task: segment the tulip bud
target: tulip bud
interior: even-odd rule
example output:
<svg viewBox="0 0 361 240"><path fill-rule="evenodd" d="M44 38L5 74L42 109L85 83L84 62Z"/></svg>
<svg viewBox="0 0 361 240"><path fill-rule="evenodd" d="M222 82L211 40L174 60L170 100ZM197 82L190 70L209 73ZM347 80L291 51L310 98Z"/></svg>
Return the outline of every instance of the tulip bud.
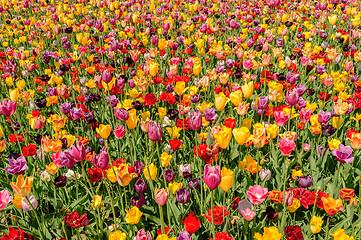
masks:
<svg viewBox="0 0 361 240"><path fill-rule="evenodd" d="M168 187L167 189L161 188L163 189L157 189L159 188L155 189L155 200L157 203L158 204L162 206L166 204L167 200L168 200L169 192Z"/></svg>
<svg viewBox="0 0 361 240"><path fill-rule="evenodd" d="M259 176L262 182L265 178L266 181L270 180L271 176L272 175L270 170L268 169L261 169L259 173Z"/></svg>
<svg viewBox="0 0 361 240"><path fill-rule="evenodd" d="M160 125L157 123L153 121L150 121L148 125L148 135L149 139L156 142L160 142L162 138L163 134L163 131Z"/></svg>
<svg viewBox="0 0 361 240"><path fill-rule="evenodd" d="M215 190L219 185L221 182L222 177L221 174L220 169L218 165L214 166L208 164L204 166L204 171L203 175L204 181L211 190Z"/></svg>

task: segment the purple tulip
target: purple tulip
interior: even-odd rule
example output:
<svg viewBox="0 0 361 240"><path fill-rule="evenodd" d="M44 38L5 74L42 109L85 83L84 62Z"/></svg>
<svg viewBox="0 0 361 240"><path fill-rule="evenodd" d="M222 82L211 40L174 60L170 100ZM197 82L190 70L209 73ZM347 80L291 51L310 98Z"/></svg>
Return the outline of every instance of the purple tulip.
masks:
<svg viewBox="0 0 361 240"><path fill-rule="evenodd" d="M297 81L299 74L288 72L286 76L287 82L289 82L291 84L295 84L296 80Z"/></svg>
<svg viewBox="0 0 361 240"><path fill-rule="evenodd" d="M114 114L116 118L122 121L127 121L129 118L129 112L124 108L115 108L114 110Z"/></svg>
<svg viewBox="0 0 361 240"><path fill-rule="evenodd" d="M217 119L218 115L216 114L215 109L211 108L206 108L205 111L205 120L211 122L211 121L215 121Z"/></svg>
<svg viewBox="0 0 361 240"><path fill-rule="evenodd" d="M131 205L140 208L143 206L146 201L146 200L143 194L142 194L138 196L133 196L130 201Z"/></svg>
<svg viewBox="0 0 361 240"><path fill-rule="evenodd" d="M191 233L189 233L185 230L181 232L180 231L178 238L177 236L176 240L192 240L192 238L190 234Z"/></svg>
<svg viewBox="0 0 361 240"><path fill-rule="evenodd" d="M285 99L287 103L291 106L293 106L298 102L299 96L299 95L296 89L291 90L293 91L287 91Z"/></svg>
<svg viewBox="0 0 361 240"><path fill-rule="evenodd" d="M188 178L188 185L190 188L191 189L200 190L201 188L201 183L200 178Z"/></svg>
<svg viewBox="0 0 361 240"><path fill-rule="evenodd" d="M135 191L138 193L144 193L147 189L147 185L140 177L136 182L134 186L135 187Z"/></svg>
<svg viewBox="0 0 361 240"><path fill-rule="evenodd" d="M190 198L190 194L186 188L180 188L176 193L175 198L176 196L176 200L180 203L185 204L189 202Z"/></svg>
<svg viewBox="0 0 361 240"><path fill-rule="evenodd" d="M173 171L170 169L164 169L164 174L166 182L171 182L175 179L175 175L174 171Z"/></svg>
<svg viewBox="0 0 361 240"><path fill-rule="evenodd" d="M257 103L258 107L258 108L263 110L267 109L269 103L269 99L268 96L263 96L259 98Z"/></svg>
<svg viewBox="0 0 361 240"><path fill-rule="evenodd" d="M326 72L326 67L323 65L317 65L316 70L317 74L320 74L321 75Z"/></svg>
<svg viewBox="0 0 361 240"><path fill-rule="evenodd" d="M67 180L66 176L59 175L59 176L54 179L53 185L55 185L57 187L62 187L66 186L67 182Z"/></svg>
<svg viewBox="0 0 361 240"><path fill-rule="evenodd" d="M118 98L114 95L111 95L109 99L109 97L106 97L106 100L109 106L114 108L115 107L116 107L118 102Z"/></svg>
<svg viewBox="0 0 361 240"><path fill-rule="evenodd" d="M190 113L189 124L189 128L193 130L199 130L202 126L202 114L200 110L198 108L197 111L191 110Z"/></svg>
<svg viewBox="0 0 361 240"><path fill-rule="evenodd" d="M339 149L335 149L332 151L332 155L334 155L337 159L339 161L343 163L352 163L354 159L354 157L352 157L353 151L351 147L350 146L346 146L342 144L340 144L338 148Z"/></svg>
<svg viewBox="0 0 361 240"><path fill-rule="evenodd" d="M0 113L1 113L7 117L13 115L16 110L17 106L17 101L13 101L7 100L6 99L1 102L0 103Z"/></svg>
<svg viewBox="0 0 361 240"><path fill-rule="evenodd" d="M103 170L107 168L109 163L109 156L107 151L107 147L105 145L97 156L97 154L93 154L92 158L92 162L94 166L95 167Z"/></svg>
<svg viewBox="0 0 361 240"><path fill-rule="evenodd" d="M298 176L296 177L300 186L304 188L306 188L311 186L313 182L313 179L311 175L309 173L308 175Z"/></svg>
<svg viewBox="0 0 361 240"><path fill-rule="evenodd" d="M108 84L108 83L112 81L112 75L109 69L106 69L102 71L101 76L101 80L106 83Z"/></svg>
<svg viewBox="0 0 361 240"><path fill-rule="evenodd" d="M149 139L156 142L160 142L162 138L163 134L163 131L160 125L154 121L150 121L148 124L148 135Z"/></svg>
<svg viewBox="0 0 361 240"><path fill-rule="evenodd" d="M68 149L64 151L64 155L65 154L67 158L73 159L78 162L78 161L82 161L85 160L86 156L85 146L84 146L83 142L79 141L77 141L76 146L72 145Z"/></svg>
<svg viewBox="0 0 361 240"><path fill-rule="evenodd" d="M17 158L16 159L12 158L9 159L9 162L10 166L9 167L5 167L5 171L10 174L13 175L18 175L23 174L27 169L28 171L28 166L27 166L25 157L23 156L21 156Z"/></svg>
<svg viewBox="0 0 361 240"><path fill-rule="evenodd" d="M79 120L82 116L82 109L80 108L72 108L70 111L70 115L73 121L74 120Z"/></svg>
<svg viewBox="0 0 361 240"><path fill-rule="evenodd" d="M138 175L139 177L143 172L143 166L142 162L138 161L134 161L133 166L134 164L135 171Z"/></svg>
<svg viewBox="0 0 361 240"><path fill-rule="evenodd" d="M325 112L322 110L321 110L318 115L318 122L322 124L322 123L324 124L328 122L329 121L331 117L331 113L329 112Z"/></svg>
<svg viewBox="0 0 361 240"><path fill-rule="evenodd" d="M304 84L297 84L296 89L299 94L299 96L301 96L305 93L307 89Z"/></svg>
<svg viewBox="0 0 361 240"><path fill-rule="evenodd" d="M220 169L218 165L212 166L210 164L206 164L204 168L204 172L203 175L204 181L207 185L212 191L216 189L219 185L221 181L222 176L221 175Z"/></svg>

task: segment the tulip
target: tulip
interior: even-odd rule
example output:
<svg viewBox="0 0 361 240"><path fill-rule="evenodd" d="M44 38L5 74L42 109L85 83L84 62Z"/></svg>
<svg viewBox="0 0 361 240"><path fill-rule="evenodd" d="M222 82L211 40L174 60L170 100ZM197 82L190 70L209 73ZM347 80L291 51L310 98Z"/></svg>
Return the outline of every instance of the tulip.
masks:
<svg viewBox="0 0 361 240"><path fill-rule="evenodd" d="M249 99L253 94L254 86L253 81L250 82L242 86L242 88L243 96L247 99Z"/></svg>
<svg viewBox="0 0 361 240"><path fill-rule="evenodd" d="M306 123L310 120L312 111L309 109L307 109L307 110L303 108L299 113L300 115L300 121L304 123Z"/></svg>
<svg viewBox="0 0 361 240"><path fill-rule="evenodd" d="M136 182L134 186L137 193L144 193L146 191L147 187L146 183L140 178L136 181Z"/></svg>
<svg viewBox="0 0 361 240"><path fill-rule="evenodd" d="M304 188L306 188L311 186L313 182L313 179L311 175L309 173L308 175L298 176L296 177L300 186Z"/></svg>
<svg viewBox="0 0 361 240"><path fill-rule="evenodd" d="M137 120L136 113L136 109L132 109L128 111L129 113L129 117L127 121L126 119L126 122L128 129L134 129L136 127L138 119Z"/></svg>
<svg viewBox="0 0 361 240"><path fill-rule="evenodd" d="M359 133L353 133L349 139L348 139L350 142L351 147L355 150L357 150L361 149L361 134Z"/></svg>
<svg viewBox="0 0 361 240"><path fill-rule="evenodd" d="M176 240L192 240L192 238L190 234L191 233L189 233L185 230L181 232L180 231L178 238L177 236Z"/></svg>
<svg viewBox="0 0 361 240"><path fill-rule="evenodd" d="M117 168L116 173L116 178L118 182L119 185L124 186L128 186L133 179L137 177L137 174L133 172L131 173L129 173L128 169L128 165L127 165L123 168Z"/></svg>
<svg viewBox="0 0 361 240"><path fill-rule="evenodd" d="M177 192L176 191L176 196L175 196L177 201L180 203L185 204L189 202L190 198L190 194L186 188L179 188Z"/></svg>
<svg viewBox="0 0 361 240"><path fill-rule="evenodd" d="M334 26L336 24L338 17L337 15L333 14L333 15L328 17L328 19L331 25Z"/></svg>
<svg viewBox="0 0 361 240"><path fill-rule="evenodd" d="M0 103L0 113L1 113L7 117L9 117L15 113L17 105L17 101L13 101L7 100L6 99L1 102Z"/></svg>
<svg viewBox="0 0 361 240"><path fill-rule="evenodd" d="M224 126L222 126L222 128L217 134L213 134L218 143L220 148L225 149L227 148L229 144L232 137L232 129Z"/></svg>
<svg viewBox="0 0 361 240"><path fill-rule="evenodd" d="M74 161L81 161L85 160L86 156L85 146L84 146L83 142L77 140L76 147L73 145L70 146L70 148L64 151L65 156L69 159L74 159Z"/></svg>
<svg viewBox="0 0 361 240"><path fill-rule="evenodd" d="M21 200L21 206L24 211L29 211L37 209L38 205L38 202L35 196L33 195L26 197Z"/></svg>
<svg viewBox="0 0 361 240"><path fill-rule="evenodd" d="M258 205L262 203L267 197L268 193L268 189L266 188L262 188L262 186L258 185L254 185L256 186L250 186L248 191L247 194L248 197L252 204Z"/></svg>
<svg viewBox="0 0 361 240"><path fill-rule="evenodd" d="M281 127L284 126L289 119L290 117L290 115L285 115L283 111L275 111L274 113L275 119L275 123L278 124L276 125Z"/></svg>
<svg viewBox="0 0 361 240"><path fill-rule="evenodd" d="M202 114L200 110L198 108L197 111L194 112L193 110L190 111L189 120L189 128L193 130L199 130L202 126Z"/></svg>
<svg viewBox="0 0 361 240"><path fill-rule="evenodd" d="M250 136L250 132L248 128L243 126L244 127L238 128L234 128L232 131L233 135L235 139L239 145L242 145L246 143Z"/></svg>
<svg viewBox="0 0 361 240"><path fill-rule="evenodd" d="M55 178L53 183L54 185L54 186L58 187L62 187L66 186L67 182L67 177L65 176L59 175L59 176Z"/></svg>
<svg viewBox="0 0 361 240"><path fill-rule="evenodd" d="M145 231L146 230L143 229L139 230L133 240L152 240L152 239L151 235L149 231L145 232ZM125 240L125 238L123 239L119 239L121 240Z"/></svg>
<svg viewBox="0 0 361 240"><path fill-rule="evenodd" d="M352 158L353 151L351 147L340 144L338 148L339 149L335 149L332 151L332 155L334 155L337 159L339 161L343 163L349 163L349 164L353 162L354 158L353 156Z"/></svg>
<svg viewBox="0 0 361 240"><path fill-rule="evenodd" d="M241 101L242 103L242 91L240 90L235 91L237 92L232 92L230 95L230 99L233 104L237 107L238 106Z"/></svg>
<svg viewBox="0 0 361 240"><path fill-rule="evenodd" d="M1 191L0 192L0 210L2 210L6 208L7 204L13 200L13 199L10 195L9 191L5 189Z"/></svg>
<svg viewBox="0 0 361 240"><path fill-rule="evenodd" d="M216 120L218 116L213 108L205 108L205 113L204 111L205 116L205 120L211 122L215 121Z"/></svg>
<svg viewBox="0 0 361 240"><path fill-rule="evenodd" d="M93 154L92 158L92 162L94 166L95 167L103 170L107 168L109 163L109 156L107 151L107 147L105 145L102 150L101 150L99 155Z"/></svg>
<svg viewBox="0 0 361 240"><path fill-rule="evenodd" d="M116 230L118 231L112 232L109 236L109 240L126 240L126 235L125 233L120 231L121 230Z"/></svg>
<svg viewBox="0 0 361 240"><path fill-rule="evenodd" d="M299 95L297 90L295 89L291 90L293 91L287 91L285 99L287 103L291 106L293 106L297 103L299 99Z"/></svg>
<svg viewBox="0 0 361 240"><path fill-rule="evenodd" d="M330 196L328 197L322 197L322 199L321 199L323 203L324 209L328 215L332 216L336 214L343 206L342 204L342 200L340 199L335 200L335 199Z"/></svg>
<svg viewBox="0 0 361 240"><path fill-rule="evenodd" d="M224 109L227 102L227 98L223 92L222 92L218 94L217 94L215 98L215 106L218 111L222 111Z"/></svg>
<svg viewBox="0 0 361 240"><path fill-rule="evenodd" d="M21 156L15 159L11 158L10 157L9 162L10 166L9 167L5 167L5 171L10 174L14 175L18 175L23 174L27 169L28 171L28 166L27 166L25 157L23 156Z"/></svg>
<svg viewBox="0 0 361 240"><path fill-rule="evenodd" d="M221 171L221 176L222 176L220 185L219 185L221 189L225 192L227 192L232 186L234 182L234 172L232 170L228 169L225 167L223 167Z"/></svg>
<svg viewBox="0 0 361 240"><path fill-rule="evenodd" d="M28 177L27 176L25 180L23 176L24 175L19 175L16 182L11 182L10 184L15 193L22 197L25 197L29 195L31 190L33 179L34 181L34 176Z"/></svg>
<svg viewBox="0 0 361 240"><path fill-rule="evenodd" d="M163 131L160 125L154 121L150 121L148 125L148 133L149 139L156 142L160 142L163 135Z"/></svg>
<svg viewBox="0 0 361 240"><path fill-rule="evenodd" d="M324 112L322 109L318 114L318 119L319 123L324 124L329 122L327 121L329 121L331 117L331 113L329 112Z"/></svg>
<svg viewBox="0 0 361 240"><path fill-rule="evenodd" d="M292 140L285 138L286 139L281 139L279 143L279 147L282 154L286 156L287 156L291 154L293 150L296 146L293 140Z"/></svg>
<svg viewBox="0 0 361 240"><path fill-rule="evenodd" d="M166 201L167 202L169 194L169 191L167 187L167 189L161 188L163 189L157 189L159 188L155 189L155 201L161 206L165 205Z"/></svg>
<svg viewBox="0 0 361 240"><path fill-rule="evenodd" d="M269 135L270 137L274 139L275 138L277 137L278 132L279 128L278 128L277 124L271 124L267 127L266 131ZM288 114L287 116L289 116Z"/></svg>
<svg viewBox="0 0 361 240"><path fill-rule="evenodd" d="M111 82L112 80L112 75L109 69L104 69L106 70L102 70L101 75L101 80L107 84Z"/></svg>
<svg viewBox="0 0 361 240"><path fill-rule="evenodd" d="M191 177L192 175L192 169L190 164L181 164L179 167L179 174L185 178Z"/></svg>
<svg viewBox="0 0 361 240"><path fill-rule="evenodd" d="M241 215L248 221L251 221L256 215L256 213L254 211L254 207L248 200L244 199L238 202L238 210Z"/></svg>
<svg viewBox="0 0 361 240"><path fill-rule="evenodd" d="M268 169L261 169L259 172L259 176L261 181L265 180L266 181L270 180L271 179L271 175L272 175L270 170Z"/></svg>
<svg viewBox="0 0 361 240"><path fill-rule="evenodd" d="M126 130L124 126L122 126L118 125L117 128L114 129L113 132L116 138L118 139L122 139L124 137Z"/></svg>
<svg viewBox="0 0 361 240"><path fill-rule="evenodd" d="M97 133L104 139L107 139L109 137L111 130L111 126L109 125L100 124L98 128L96 128Z"/></svg>
<svg viewBox="0 0 361 240"><path fill-rule="evenodd" d="M145 178L149 181L150 179L155 180L155 179L157 175L157 168L152 162L149 166L145 167L144 172Z"/></svg>
<svg viewBox="0 0 361 240"><path fill-rule="evenodd" d="M219 185L221 183L222 177L220 169L218 165L214 166L208 164L204 166L204 171L203 175L204 181L207 185L212 191L216 189Z"/></svg>
<svg viewBox="0 0 361 240"><path fill-rule="evenodd" d="M253 143L256 148L261 148L265 145L266 139L266 131L264 127L258 129L256 128L254 129L253 134Z"/></svg>
<svg viewBox="0 0 361 240"><path fill-rule="evenodd" d="M127 212L125 219L125 220L128 224L135 225L139 223L140 219L143 214L144 213L140 211L138 207L134 206L128 211Z"/></svg>

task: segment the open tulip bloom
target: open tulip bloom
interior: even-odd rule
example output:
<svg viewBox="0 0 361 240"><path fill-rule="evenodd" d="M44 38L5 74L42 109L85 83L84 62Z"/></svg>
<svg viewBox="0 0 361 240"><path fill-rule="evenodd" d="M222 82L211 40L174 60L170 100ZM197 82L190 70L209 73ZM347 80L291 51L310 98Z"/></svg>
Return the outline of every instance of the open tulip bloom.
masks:
<svg viewBox="0 0 361 240"><path fill-rule="evenodd" d="M108 1L86 0L67 1L57 0L1 0L0 12L0 239L93 239L174 240L209 239L215 240L346 239L360 240L361 152L361 16L360 1L350 0L255 0L251 1L233 0L112 0Z"/></svg>

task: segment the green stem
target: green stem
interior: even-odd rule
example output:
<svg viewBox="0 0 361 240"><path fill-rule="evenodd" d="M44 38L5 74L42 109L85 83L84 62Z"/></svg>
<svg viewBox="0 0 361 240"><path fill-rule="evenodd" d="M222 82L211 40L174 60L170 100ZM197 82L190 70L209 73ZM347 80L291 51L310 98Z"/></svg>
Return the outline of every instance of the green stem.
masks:
<svg viewBox="0 0 361 240"><path fill-rule="evenodd" d="M45 239L43 236L41 229L40 231L41 225L41 221L40 223L39 217L37 213L38 212L36 212L34 207L30 201L29 197L27 197L29 196L25 197L28 202L28 203L31 207L35 215L36 219L38 223L39 229L39 233L42 239Z"/></svg>
<svg viewBox="0 0 361 240"><path fill-rule="evenodd" d="M161 228L162 234L165 234L164 218L163 215L163 208L160 204L159 206L160 213L161 223Z"/></svg>
<svg viewBox="0 0 361 240"><path fill-rule="evenodd" d="M117 230L117 220L115 211L114 206L113 197L112 199L111 193L109 189L109 186L108 186L106 181L105 178L104 172L102 170L104 184L106 187L111 203L112 210L113 212L114 220L115 230Z"/></svg>
<svg viewBox="0 0 361 240"><path fill-rule="evenodd" d="M214 209L213 211L214 205L214 191L211 191L211 210L212 226L212 233L213 239L217 239L215 237L215 233L214 218Z"/></svg>

